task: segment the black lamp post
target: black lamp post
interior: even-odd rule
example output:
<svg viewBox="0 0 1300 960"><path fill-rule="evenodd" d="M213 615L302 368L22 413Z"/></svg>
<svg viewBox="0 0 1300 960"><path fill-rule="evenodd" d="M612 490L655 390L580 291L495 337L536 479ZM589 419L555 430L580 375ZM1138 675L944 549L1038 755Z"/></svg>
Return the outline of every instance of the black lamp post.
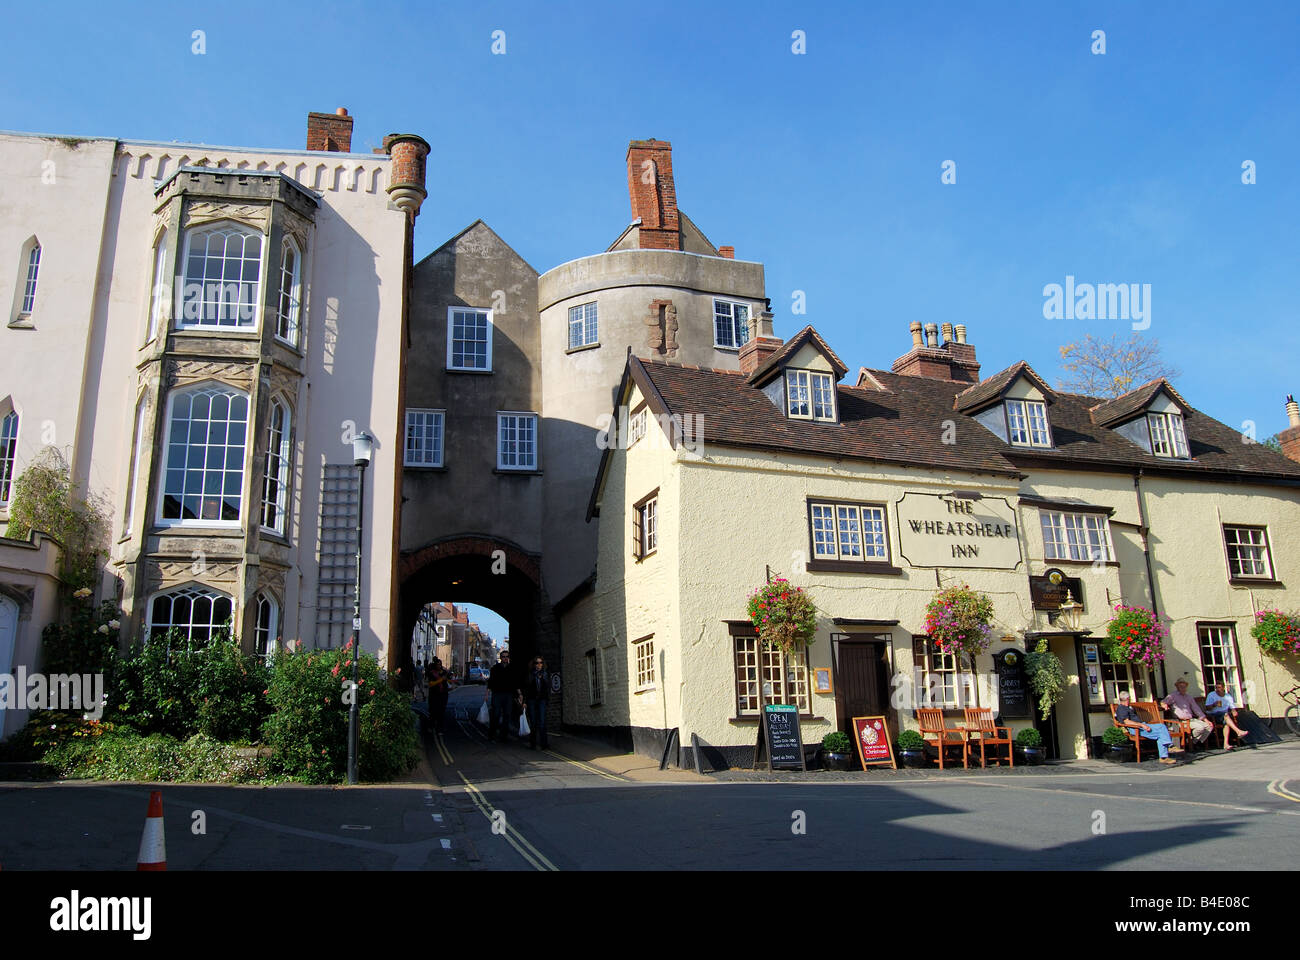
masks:
<svg viewBox="0 0 1300 960"><path fill-rule="evenodd" d="M359 469L358 510L356 524L357 539L352 647L352 697L349 711L347 777L349 785L356 785L358 780L359 678L361 607L362 546L364 509L365 471L371 459L373 447L373 437L364 432L353 438L354 462Z"/></svg>

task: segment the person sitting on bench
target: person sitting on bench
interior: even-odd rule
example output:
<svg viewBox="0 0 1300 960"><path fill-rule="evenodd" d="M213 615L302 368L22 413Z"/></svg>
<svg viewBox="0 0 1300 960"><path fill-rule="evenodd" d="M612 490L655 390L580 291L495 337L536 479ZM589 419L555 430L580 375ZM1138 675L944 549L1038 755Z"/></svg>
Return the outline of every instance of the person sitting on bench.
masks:
<svg viewBox="0 0 1300 960"><path fill-rule="evenodd" d="M1224 730L1224 750L1233 749L1230 743L1229 730L1236 732L1240 740L1249 735L1236 724L1237 710L1234 700L1226 691L1224 683L1216 683L1214 690L1206 697L1205 706L1210 717L1217 722L1222 723Z"/></svg>
<svg viewBox="0 0 1300 960"><path fill-rule="evenodd" d="M1127 690L1119 691L1119 703L1114 712L1114 718L1118 725L1137 731L1141 737L1156 741L1160 764L1173 764L1177 762L1167 756L1172 740L1167 727L1162 723L1149 724L1142 721L1137 712L1130 704L1130 696Z"/></svg>

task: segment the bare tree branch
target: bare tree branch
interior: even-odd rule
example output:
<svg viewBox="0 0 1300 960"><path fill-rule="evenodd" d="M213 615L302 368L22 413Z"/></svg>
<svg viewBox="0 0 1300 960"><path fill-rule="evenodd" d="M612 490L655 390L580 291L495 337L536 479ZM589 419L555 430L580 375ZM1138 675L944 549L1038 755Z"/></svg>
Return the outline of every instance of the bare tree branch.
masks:
<svg viewBox="0 0 1300 960"><path fill-rule="evenodd" d="M1086 334L1082 340L1059 347L1064 375L1058 382L1060 389L1092 396L1113 398L1157 378L1176 379L1181 373L1162 359L1158 341L1135 334L1122 343L1117 342L1117 334L1107 339L1100 339Z"/></svg>

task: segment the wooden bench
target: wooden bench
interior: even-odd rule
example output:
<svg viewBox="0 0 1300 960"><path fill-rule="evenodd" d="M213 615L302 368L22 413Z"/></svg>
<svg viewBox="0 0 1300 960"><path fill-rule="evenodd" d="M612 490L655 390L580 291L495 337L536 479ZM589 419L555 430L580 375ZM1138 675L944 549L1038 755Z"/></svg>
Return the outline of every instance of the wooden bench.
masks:
<svg viewBox="0 0 1300 960"><path fill-rule="evenodd" d="M968 760L969 744L967 731L946 727L942 709L919 709L916 711L920 734L924 738L928 735L935 736L935 741L927 740L927 743L933 743L937 748L940 769L944 769L945 750L955 746L962 750L964 768L968 769Z"/></svg>
<svg viewBox="0 0 1300 960"><path fill-rule="evenodd" d="M992 708L964 708L964 714L969 736L970 750L977 742L979 747L981 767L986 766L985 746L1006 746L1009 765L1014 767L1012 740L1008 728L995 725ZM994 757L1000 761L995 748Z"/></svg>

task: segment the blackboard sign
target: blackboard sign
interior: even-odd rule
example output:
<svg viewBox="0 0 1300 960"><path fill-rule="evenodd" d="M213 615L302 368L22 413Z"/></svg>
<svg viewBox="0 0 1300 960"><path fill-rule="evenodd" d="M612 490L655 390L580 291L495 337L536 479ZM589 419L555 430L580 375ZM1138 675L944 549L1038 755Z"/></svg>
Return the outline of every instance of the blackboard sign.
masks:
<svg viewBox="0 0 1300 960"><path fill-rule="evenodd" d="M794 705L764 704L762 711L757 738L754 762L756 768L766 752L768 770L785 769L806 770L799 720L798 709Z"/></svg>
<svg viewBox="0 0 1300 960"><path fill-rule="evenodd" d="M993 658L998 677L999 713L1003 718L1026 718L1031 715L1028 690L1024 670L1024 652L1012 649L1005 649L995 654Z"/></svg>

